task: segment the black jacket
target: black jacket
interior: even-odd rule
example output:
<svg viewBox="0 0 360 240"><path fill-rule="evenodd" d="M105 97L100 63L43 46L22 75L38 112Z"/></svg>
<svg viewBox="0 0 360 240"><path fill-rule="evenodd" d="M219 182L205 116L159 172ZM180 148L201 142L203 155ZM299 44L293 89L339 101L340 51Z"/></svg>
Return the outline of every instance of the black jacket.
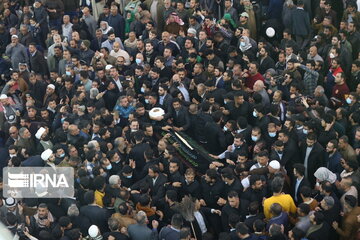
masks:
<svg viewBox="0 0 360 240"><path fill-rule="evenodd" d="M47 67L47 63L44 58L43 54L39 51L35 51L37 52L33 55L30 54L30 60L31 70L35 72L35 73L46 74L47 74L48 70Z"/></svg>
<svg viewBox="0 0 360 240"><path fill-rule="evenodd" d="M204 178L202 178L201 181L202 198L206 203L207 207L213 208L217 208L218 207L217 202L220 197L224 197L222 196L222 192L224 187L224 183L219 179L212 185L206 182Z"/></svg>
<svg viewBox="0 0 360 240"><path fill-rule="evenodd" d="M324 162L325 152L324 148L317 142L313 145L313 147L308 157L307 170L307 176L311 184L314 185L316 181L315 177L314 176L315 171L320 167L325 166ZM305 142L300 146L301 152L301 158L303 164L305 160L305 158L307 146Z"/></svg>
<svg viewBox="0 0 360 240"><path fill-rule="evenodd" d="M187 108L183 107L181 107L177 113L175 109L172 110L172 116L171 116L173 120L173 125L180 128L181 126L185 132L189 127L190 125L190 120L188 110L187 112Z"/></svg>
<svg viewBox="0 0 360 240"><path fill-rule="evenodd" d="M295 198L296 184L296 179L294 179L291 189L291 195L293 198L296 204L304 203L303 202L303 201L300 194L300 191L302 187L306 186L311 188L311 185L309 181L304 177L301 181L298 188L297 193Z"/></svg>
<svg viewBox="0 0 360 240"><path fill-rule="evenodd" d="M230 230L229 223L229 216L235 214L233 215L237 215L240 217L241 221L244 221L248 213L248 209L249 203L247 200L241 199L238 208L231 207L228 202L222 209L221 212L221 219L223 227L223 230L228 231Z"/></svg>
<svg viewBox="0 0 360 240"><path fill-rule="evenodd" d="M102 208L96 205L85 205L87 206L82 206L80 209L80 214L82 215L90 221L90 223L98 226L100 230L100 232L106 232L108 231L107 220L108 215L106 209L104 208Z"/></svg>
<svg viewBox="0 0 360 240"><path fill-rule="evenodd" d="M207 140L206 149L212 154L219 154L223 152L225 150L226 146L225 137L224 133L219 125L214 122L207 122L205 126L206 131L205 132L205 139Z"/></svg>

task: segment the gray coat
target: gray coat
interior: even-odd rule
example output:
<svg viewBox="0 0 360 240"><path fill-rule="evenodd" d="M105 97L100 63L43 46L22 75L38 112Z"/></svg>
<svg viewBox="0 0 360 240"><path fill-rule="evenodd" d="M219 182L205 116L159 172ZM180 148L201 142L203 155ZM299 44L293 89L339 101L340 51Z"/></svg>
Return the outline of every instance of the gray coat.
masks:
<svg viewBox="0 0 360 240"><path fill-rule="evenodd" d="M28 64L29 66L29 58L25 46L19 43L14 46L13 47L10 43L6 48L5 54L11 59L12 67L12 68L17 70L18 68L19 63L24 62Z"/></svg>

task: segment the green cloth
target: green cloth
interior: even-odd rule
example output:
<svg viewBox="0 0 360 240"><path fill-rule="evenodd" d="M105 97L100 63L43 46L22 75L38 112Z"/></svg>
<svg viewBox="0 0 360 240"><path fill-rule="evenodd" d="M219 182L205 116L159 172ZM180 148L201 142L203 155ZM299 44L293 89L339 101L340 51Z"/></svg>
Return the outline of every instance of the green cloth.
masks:
<svg viewBox="0 0 360 240"><path fill-rule="evenodd" d="M135 20L135 15L132 11L131 13L131 17L129 18L130 19L126 18L125 33L126 34L128 34L130 31L130 27L131 23Z"/></svg>
<svg viewBox="0 0 360 240"><path fill-rule="evenodd" d="M235 30L237 27L236 23L234 21L229 13L225 13L227 14L224 14L223 19L227 20L232 26Z"/></svg>

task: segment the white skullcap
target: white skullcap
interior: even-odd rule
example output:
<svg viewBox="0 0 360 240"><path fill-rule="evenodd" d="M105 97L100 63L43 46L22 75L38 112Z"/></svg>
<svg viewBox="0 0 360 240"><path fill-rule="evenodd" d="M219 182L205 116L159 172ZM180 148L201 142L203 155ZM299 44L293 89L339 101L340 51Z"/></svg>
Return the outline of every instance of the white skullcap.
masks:
<svg viewBox="0 0 360 240"><path fill-rule="evenodd" d="M41 156L42 160L47 161L53 153L54 152L50 149L45 150L44 152L42 152Z"/></svg>
<svg viewBox="0 0 360 240"><path fill-rule="evenodd" d="M196 35L197 31L193 28L189 28L187 31L188 33Z"/></svg>
<svg viewBox="0 0 360 240"><path fill-rule="evenodd" d="M114 66L111 65L106 65L105 70L109 70Z"/></svg>
<svg viewBox="0 0 360 240"><path fill-rule="evenodd" d="M279 170L281 166L279 162L276 160L272 160L269 164L270 167L276 170Z"/></svg>
<svg viewBox="0 0 360 240"><path fill-rule="evenodd" d="M93 238L98 236L99 232L99 228L95 225L91 225L88 230L88 233L90 237L94 237Z"/></svg>
<svg viewBox="0 0 360 240"><path fill-rule="evenodd" d="M0 100L3 100L8 98L9 97L5 94L1 94L0 96Z"/></svg>
<svg viewBox="0 0 360 240"><path fill-rule="evenodd" d="M8 198L6 198L5 203L6 207L10 208L11 207L15 207L16 205L16 200L14 198L10 197Z"/></svg>
<svg viewBox="0 0 360 240"><path fill-rule="evenodd" d="M55 85L51 84L50 83L47 87L52 89L55 90Z"/></svg>
<svg viewBox="0 0 360 240"><path fill-rule="evenodd" d="M42 128L39 128L35 135L36 138L40 140L42 135L45 133L46 129L44 127L40 127Z"/></svg>

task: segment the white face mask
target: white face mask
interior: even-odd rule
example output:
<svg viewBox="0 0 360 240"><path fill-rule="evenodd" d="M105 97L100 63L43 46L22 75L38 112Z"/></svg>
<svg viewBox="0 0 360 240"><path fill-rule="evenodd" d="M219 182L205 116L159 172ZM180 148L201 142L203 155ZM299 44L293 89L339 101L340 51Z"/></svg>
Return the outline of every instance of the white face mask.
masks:
<svg viewBox="0 0 360 240"><path fill-rule="evenodd" d="M258 113L255 111L253 111L253 115L254 117L258 117Z"/></svg>
<svg viewBox="0 0 360 240"><path fill-rule="evenodd" d="M276 136L276 132L270 132L268 133L270 137L275 137Z"/></svg>
<svg viewBox="0 0 360 240"><path fill-rule="evenodd" d="M335 58L335 55L332 53L330 53L329 56L331 59Z"/></svg>
<svg viewBox="0 0 360 240"><path fill-rule="evenodd" d="M228 129L225 125L223 128L223 129L225 132L229 130Z"/></svg>
<svg viewBox="0 0 360 240"><path fill-rule="evenodd" d="M258 137L256 136L251 136L252 141L256 142L258 139Z"/></svg>
<svg viewBox="0 0 360 240"><path fill-rule="evenodd" d="M9 154L10 158L15 157L18 155L16 154Z"/></svg>

